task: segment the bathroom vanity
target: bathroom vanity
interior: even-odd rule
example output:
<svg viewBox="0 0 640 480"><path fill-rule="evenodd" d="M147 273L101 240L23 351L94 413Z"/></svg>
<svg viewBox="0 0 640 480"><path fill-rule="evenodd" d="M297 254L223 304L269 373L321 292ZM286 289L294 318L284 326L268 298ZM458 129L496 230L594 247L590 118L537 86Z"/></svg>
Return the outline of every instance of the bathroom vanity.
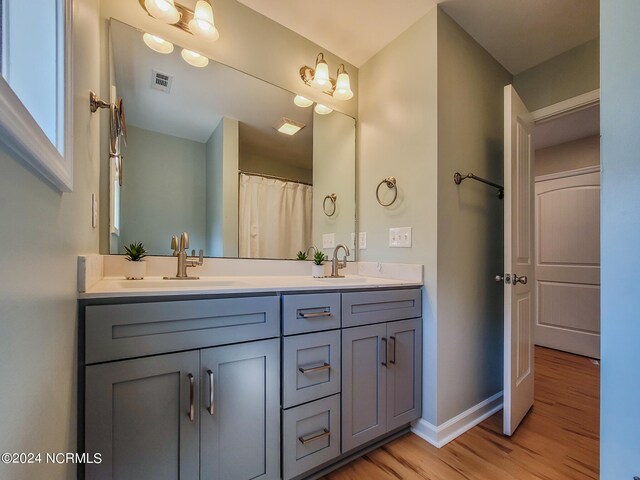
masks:
<svg viewBox="0 0 640 480"><path fill-rule="evenodd" d="M84 479L287 479L315 477L408 430L411 422L421 416L422 314L420 286L380 280L369 286L367 282L335 283L315 281L314 286L279 286L275 276L269 288L210 288L209 293L172 292L147 295L130 292L81 296L79 346L79 444L86 452L101 453L103 462L85 465Z"/></svg>

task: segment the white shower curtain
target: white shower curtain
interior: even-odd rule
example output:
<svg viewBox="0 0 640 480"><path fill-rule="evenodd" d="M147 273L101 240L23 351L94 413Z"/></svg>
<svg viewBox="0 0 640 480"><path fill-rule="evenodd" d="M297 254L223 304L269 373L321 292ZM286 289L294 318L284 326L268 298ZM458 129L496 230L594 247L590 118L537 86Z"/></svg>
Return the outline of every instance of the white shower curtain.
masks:
<svg viewBox="0 0 640 480"><path fill-rule="evenodd" d="M304 184L289 182L253 175L240 174L239 209L239 256L246 258L294 258L298 250L306 250L312 243L312 187Z"/></svg>

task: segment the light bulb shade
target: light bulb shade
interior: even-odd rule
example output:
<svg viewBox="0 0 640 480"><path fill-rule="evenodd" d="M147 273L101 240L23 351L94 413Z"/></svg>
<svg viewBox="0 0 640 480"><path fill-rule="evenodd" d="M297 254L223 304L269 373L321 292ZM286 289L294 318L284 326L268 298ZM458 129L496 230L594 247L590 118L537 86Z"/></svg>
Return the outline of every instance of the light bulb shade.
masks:
<svg viewBox="0 0 640 480"><path fill-rule="evenodd" d="M189 64L195 67L202 68L207 66L209 62L208 58L196 52L187 49L183 49L181 53L182 58Z"/></svg>
<svg viewBox="0 0 640 480"><path fill-rule="evenodd" d="M308 99L307 98L300 95L296 95L294 99L294 103L298 106L304 108L311 106L313 103L313 101Z"/></svg>
<svg viewBox="0 0 640 480"><path fill-rule="evenodd" d="M339 100L348 100L352 98L354 94L350 86L350 81L348 73L344 72L339 74L336 83L336 87L334 92L333 97Z"/></svg>
<svg viewBox="0 0 640 480"><path fill-rule="evenodd" d="M189 23L189 28L193 34L208 41L216 41L219 37L219 32L215 26L212 6L208 0L198 0L194 13L194 18Z"/></svg>
<svg viewBox="0 0 640 480"><path fill-rule="evenodd" d="M173 52L174 48L173 44L157 36L148 33L144 33L143 40L148 47L157 52L163 54L169 54Z"/></svg>
<svg viewBox="0 0 640 480"><path fill-rule="evenodd" d="M316 66L313 79L311 83L313 87L323 90L330 86L330 80L328 66L326 62L322 59L316 63Z"/></svg>
<svg viewBox="0 0 640 480"><path fill-rule="evenodd" d="M325 115L329 114L333 112L333 109L330 108L322 104L316 104L314 110L317 114L321 115Z"/></svg>
<svg viewBox="0 0 640 480"><path fill-rule="evenodd" d="M174 0L145 0L144 4L147 11L153 17L170 24L175 24L180 20L181 16L174 3Z"/></svg>

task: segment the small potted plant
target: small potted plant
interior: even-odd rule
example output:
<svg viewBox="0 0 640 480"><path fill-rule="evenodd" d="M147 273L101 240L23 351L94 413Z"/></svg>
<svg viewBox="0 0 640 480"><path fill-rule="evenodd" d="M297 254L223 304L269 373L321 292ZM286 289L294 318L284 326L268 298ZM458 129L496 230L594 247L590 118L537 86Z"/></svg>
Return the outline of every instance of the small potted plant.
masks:
<svg viewBox="0 0 640 480"><path fill-rule="evenodd" d="M125 247L126 254L125 258L127 262L125 269L125 275L127 280L139 280L143 279L146 273L146 263L143 259L147 254L143 244L141 242L137 242Z"/></svg>
<svg viewBox="0 0 640 480"><path fill-rule="evenodd" d="M305 252L299 251L298 253L297 251L296 258L298 260L303 261L307 260L307 253Z"/></svg>
<svg viewBox="0 0 640 480"><path fill-rule="evenodd" d="M312 276L315 278L324 278L324 266L323 262L327 259L323 252L316 252L313 258L312 271Z"/></svg>

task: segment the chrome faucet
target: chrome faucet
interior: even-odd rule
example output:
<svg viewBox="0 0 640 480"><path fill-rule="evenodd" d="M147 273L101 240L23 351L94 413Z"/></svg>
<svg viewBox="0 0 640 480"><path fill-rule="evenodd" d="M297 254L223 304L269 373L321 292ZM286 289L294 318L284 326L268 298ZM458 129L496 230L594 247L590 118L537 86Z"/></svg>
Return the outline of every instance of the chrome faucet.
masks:
<svg viewBox="0 0 640 480"><path fill-rule="evenodd" d="M350 254L349 250L344 244L340 244L335 247L333 254L331 265L331 273L330 278L341 278L345 276L339 274L339 270L346 268L347 264L347 258ZM345 253L342 262L338 261L338 253L340 249L343 249Z"/></svg>
<svg viewBox="0 0 640 480"><path fill-rule="evenodd" d="M317 255L318 250L316 246L315 245L311 245L306 251L307 256L308 256L310 251L314 251L314 257L316 253Z"/></svg>
<svg viewBox="0 0 640 480"><path fill-rule="evenodd" d="M198 257L196 257L195 250L192 250L191 256L188 256L187 251L189 247L189 237L187 232L183 232L178 241L178 236L173 236L171 240L171 247L173 251L173 256L177 257L177 272L175 277L163 277L167 280L194 280L200 277L191 277L187 275L187 267L203 266L203 250L200 248Z"/></svg>

